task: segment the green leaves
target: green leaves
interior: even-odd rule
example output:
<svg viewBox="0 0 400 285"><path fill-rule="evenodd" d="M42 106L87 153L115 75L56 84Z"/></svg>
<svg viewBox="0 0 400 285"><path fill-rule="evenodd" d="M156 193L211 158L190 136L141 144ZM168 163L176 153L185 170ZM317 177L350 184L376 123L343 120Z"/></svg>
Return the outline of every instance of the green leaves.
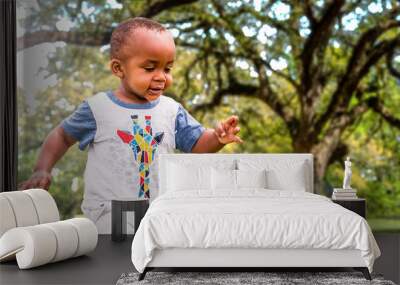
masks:
<svg viewBox="0 0 400 285"><path fill-rule="evenodd" d="M108 70L107 44L112 28L126 18L148 14L167 26L175 35L177 47L177 59L173 70L174 84L167 94L180 102L207 127L213 127L215 122L232 114L239 115L241 128L240 136L246 141L241 145L229 145L223 152L313 152L321 167L314 177L320 182L324 180L333 187L341 185L342 173L342 147L346 146L355 162L355 185L368 200L368 216L399 216L400 177L394 173L400 173L400 131L388 118L400 118L400 84L390 66L399 70L398 51L393 47L400 36L398 1L346 1L341 8L330 6L331 1L244 1L222 0L190 1L118 1L123 7L114 8L105 0L87 1L41 0L39 10L22 20L29 35L23 41L25 47L63 40L67 45L56 50L45 69L49 76L57 75L57 84L32 97L28 90L19 92L20 160L20 181L29 174L41 143L50 129L73 111L56 102L65 99L68 105L76 106L84 99L99 91L117 88L119 82ZM83 154L74 149L57 166L66 178L57 180L53 186L60 203L65 203L63 215L70 216L79 211L79 205L70 207L71 195L69 190L74 177L82 177L85 158ZM76 25L69 31L61 33L54 25L65 17ZM379 108L371 108L371 98L378 98ZM79 181L79 190L71 196L80 198L83 188ZM36 113L29 113L34 101ZM78 167L68 164L73 160ZM394 59L387 64L387 57Z"/></svg>

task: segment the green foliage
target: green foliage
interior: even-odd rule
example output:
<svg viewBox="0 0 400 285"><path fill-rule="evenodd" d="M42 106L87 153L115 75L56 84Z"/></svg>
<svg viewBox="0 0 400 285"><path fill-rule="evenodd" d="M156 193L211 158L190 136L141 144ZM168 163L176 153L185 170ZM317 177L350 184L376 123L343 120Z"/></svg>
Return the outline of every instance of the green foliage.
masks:
<svg viewBox="0 0 400 285"><path fill-rule="evenodd" d="M388 233L399 233L400 231L400 219L369 219L368 217L368 222L373 232Z"/></svg>
<svg viewBox="0 0 400 285"><path fill-rule="evenodd" d="M310 23L305 16L300 3L288 1L260 1L262 6L259 10L252 1L219 0L215 1L198 1L188 6L179 6L156 15L155 19L177 32L177 58L173 68L174 84L168 92L190 111L205 103L212 103L213 96L220 90L228 87L232 77L244 84L255 86L260 85L260 74L267 75L271 88L288 111L300 119L302 115L299 92L286 77L291 77L297 84L301 83L301 52L309 33ZM20 89L18 95L19 152L18 157L18 181L23 181L31 175L41 145L48 133L73 111L86 98L98 92L117 88L119 82L110 72L108 66L108 51L106 46L90 47L84 44L68 43L49 56L49 65L45 68L49 76L57 75L57 84L46 88L38 93ZM353 183L359 195L368 199L368 217L400 217L400 131L387 123L376 113L368 111L355 119L353 124L345 130L340 140L349 147L349 154L354 162ZM192 113L207 127L213 127L216 122L232 114L240 116L241 136L245 143L241 145L228 145L222 152L277 153L294 152L293 141L287 123L264 101L260 94L241 94L237 96L227 95L222 98L221 104ZM122 9L112 7L107 0L86 1L39 0L40 8L21 22L28 32L53 27L60 18L67 17L74 23L73 31L83 32L86 38L94 38L106 32L128 17L141 14L155 1L113 1L122 4ZM324 55L318 55L318 63L324 66L325 76L320 92L320 99L314 107L315 114L320 117L327 109L340 78L346 70L355 43L362 33L374 26L387 20L385 13L367 12L371 1L357 1L357 10L354 6L355 1L347 1L341 19L353 15L358 21L357 28L350 30L342 22L335 24ZM80 214L80 203L83 193L83 175L87 154L74 145L56 166L50 191L56 200L63 219ZM387 71L385 58L381 59L359 83L365 98L376 96L380 98L389 112L398 116L400 108L400 84ZM325 178L326 183L332 187L340 187L343 173L342 161L335 160L330 163ZM267 63L283 60L286 66L258 71L253 60L259 56ZM312 1L314 14L317 18L321 16L328 1ZM381 34L380 40L391 39L398 35L398 29ZM221 5L228 21L222 20L214 3ZM351 96L349 109L360 103L360 97ZM280 3L290 7L288 15L278 12ZM331 124L327 124L319 134L319 139L324 139ZM269 34L262 41L258 36L266 27ZM394 6L396 1L382 1L387 6ZM297 32L287 33L283 29L295 28ZM89 9L93 12L84 14Z"/></svg>
<svg viewBox="0 0 400 285"><path fill-rule="evenodd" d="M201 118L201 122L207 127L214 127L217 122L222 120L233 114L240 114L239 118L241 127L240 136L245 142L242 144L234 144L226 146L221 152L232 153L288 153L292 152L291 141L286 128L282 121L276 120L275 114L264 104L257 99L251 98L246 98L237 97L233 98L226 98L223 105L208 113Z"/></svg>
<svg viewBox="0 0 400 285"><path fill-rule="evenodd" d="M354 126L354 129L348 131L345 137L346 141L350 147L350 156L353 161L353 187L358 190L358 195L367 199L367 214L369 218L389 217L400 218L400 131L393 128L386 123L374 113L368 112L358 124ZM342 185L343 173L343 163L334 163L329 167L326 179L332 187L339 187Z"/></svg>

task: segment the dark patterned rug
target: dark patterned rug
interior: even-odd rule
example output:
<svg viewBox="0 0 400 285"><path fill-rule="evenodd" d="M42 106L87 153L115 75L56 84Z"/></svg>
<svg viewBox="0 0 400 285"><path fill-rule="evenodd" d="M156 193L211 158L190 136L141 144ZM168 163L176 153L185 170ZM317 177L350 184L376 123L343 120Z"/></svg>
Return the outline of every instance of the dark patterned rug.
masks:
<svg viewBox="0 0 400 285"><path fill-rule="evenodd" d="M287 285L308 284L341 285L365 284L388 285L395 285L393 281L384 280L382 276L372 274L373 281L366 280L361 272L151 272L147 273L144 280L138 281L139 273L130 273L122 274L116 284L119 285L137 285L153 284L162 285L166 284L177 285L195 284L232 285L260 284Z"/></svg>

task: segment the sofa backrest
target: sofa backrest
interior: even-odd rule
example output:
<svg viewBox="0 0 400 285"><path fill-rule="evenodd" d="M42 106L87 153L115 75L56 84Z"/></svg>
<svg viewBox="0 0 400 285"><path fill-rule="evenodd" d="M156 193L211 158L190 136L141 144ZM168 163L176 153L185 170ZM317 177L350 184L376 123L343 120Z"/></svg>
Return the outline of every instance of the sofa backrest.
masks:
<svg viewBox="0 0 400 285"><path fill-rule="evenodd" d="M164 193L169 182L168 168L170 163L185 165L188 169L192 166L205 166L224 165L228 168L239 169L252 169L263 168L279 174L273 178L275 184L282 182L290 177L292 184L301 183L305 185L304 190L313 194L313 154L305 153L298 154L294 154L161 154L159 158L159 191L158 195ZM301 177L299 177L298 170L302 166Z"/></svg>
<svg viewBox="0 0 400 285"><path fill-rule="evenodd" d="M22 191L1 192L0 195L0 238L7 230L17 227L23 227L59 221L60 219L57 206L53 198L46 190L40 189L31 189Z"/></svg>

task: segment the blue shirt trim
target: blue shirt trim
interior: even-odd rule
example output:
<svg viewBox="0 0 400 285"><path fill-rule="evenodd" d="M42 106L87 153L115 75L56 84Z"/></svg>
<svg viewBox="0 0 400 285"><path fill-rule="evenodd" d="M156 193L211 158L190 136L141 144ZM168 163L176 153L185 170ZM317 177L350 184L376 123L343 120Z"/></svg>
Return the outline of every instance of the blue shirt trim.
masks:
<svg viewBox="0 0 400 285"><path fill-rule="evenodd" d="M156 106L160 101L160 97L156 99L156 100L141 104L131 103L127 103L122 101L118 98L115 95L112 91L108 91L107 93L106 91L107 96L116 104L122 107L130 109L150 109Z"/></svg>
<svg viewBox="0 0 400 285"><path fill-rule="evenodd" d="M65 132L79 142L79 149L84 150L89 144L93 142L96 134L97 128L96 122L93 114L87 101L84 101L70 116L63 120L61 124ZM206 129L197 121L180 105L179 105L175 121L175 144L177 149L187 153L191 152L193 147ZM160 99L144 104L132 104L123 102L116 97L111 90L106 94L112 101L120 106L131 109L149 109L154 107L158 104Z"/></svg>

